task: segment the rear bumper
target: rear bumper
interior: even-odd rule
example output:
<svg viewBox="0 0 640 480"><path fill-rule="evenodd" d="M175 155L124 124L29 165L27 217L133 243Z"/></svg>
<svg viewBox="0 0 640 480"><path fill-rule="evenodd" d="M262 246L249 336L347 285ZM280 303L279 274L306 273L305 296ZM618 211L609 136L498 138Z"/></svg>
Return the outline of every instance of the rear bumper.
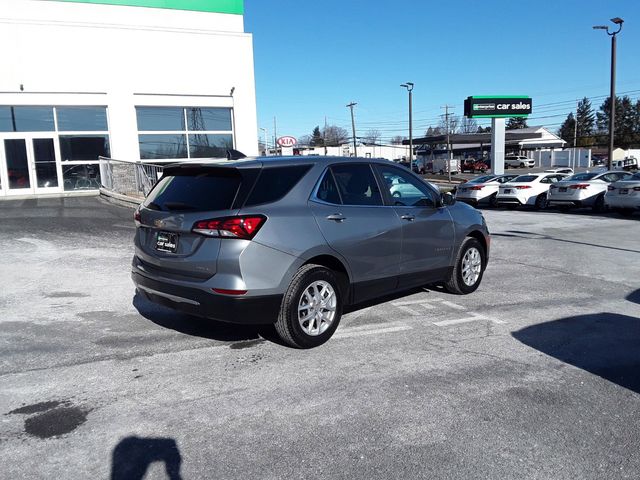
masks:
<svg viewBox="0 0 640 480"><path fill-rule="evenodd" d="M635 209L640 208L640 200L635 196L626 196L619 195L615 196L605 196L605 202L612 208L622 208Z"/></svg>
<svg viewBox="0 0 640 480"><path fill-rule="evenodd" d="M236 324L271 324L276 322L281 305L282 295L257 296L253 297L222 295L195 288L186 287L156 280L146 277L134 271L132 275L132 279L139 293L150 301L188 314Z"/></svg>

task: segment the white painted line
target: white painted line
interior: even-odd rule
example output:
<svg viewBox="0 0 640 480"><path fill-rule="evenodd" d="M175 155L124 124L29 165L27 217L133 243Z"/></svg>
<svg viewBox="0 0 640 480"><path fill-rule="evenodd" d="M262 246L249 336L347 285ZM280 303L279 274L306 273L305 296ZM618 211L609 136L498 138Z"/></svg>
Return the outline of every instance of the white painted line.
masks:
<svg viewBox="0 0 640 480"><path fill-rule="evenodd" d="M348 338L364 336L369 335L373 335L389 333L413 329L409 326L405 325L401 326L386 328L382 328L371 330L355 331L351 331L337 332L334 336L334 338Z"/></svg>
<svg viewBox="0 0 640 480"><path fill-rule="evenodd" d="M478 314L474 312L469 312L472 316L458 319L446 320L437 322L433 322L433 324L440 327L460 324L472 322L477 321L489 321L493 323L500 324L506 323L505 322L491 318Z"/></svg>
<svg viewBox="0 0 640 480"><path fill-rule="evenodd" d="M411 316L421 316L421 313L412 308L408 306L396 306L396 308L410 315Z"/></svg>
<svg viewBox="0 0 640 480"><path fill-rule="evenodd" d="M351 326L347 324L344 329L338 330L344 332L354 332L370 330L376 330L389 328L402 327L407 325L399 321L395 322L388 322L372 324L361 325Z"/></svg>
<svg viewBox="0 0 640 480"><path fill-rule="evenodd" d="M453 309L460 310L466 310L466 308L460 305L456 304L452 302L446 301L443 300L441 303Z"/></svg>
<svg viewBox="0 0 640 480"><path fill-rule="evenodd" d="M441 299L437 298L430 298L427 300L422 299L420 300L403 301L399 302L392 302L392 305L397 306L402 306L411 305L422 304L436 301L441 301Z"/></svg>
<svg viewBox="0 0 640 480"><path fill-rule="evenodd" d="M370 313L373 307L366 307L368 308L363 308L363 309L348 313L348 314L344 315L345 318L351 320L358 318L366 314Z"/></svg>

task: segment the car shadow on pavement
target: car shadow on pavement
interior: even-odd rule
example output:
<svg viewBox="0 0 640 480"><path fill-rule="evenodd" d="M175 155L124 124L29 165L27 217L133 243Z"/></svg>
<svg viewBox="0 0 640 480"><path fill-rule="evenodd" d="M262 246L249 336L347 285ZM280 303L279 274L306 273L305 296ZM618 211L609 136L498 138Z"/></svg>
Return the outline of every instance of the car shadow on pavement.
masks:
<svg viewBox="0 0 640 480"><path fill-rule="evenodd" d="M262 338L276 343L280 342L272 325L239 325L221 322L215 320L193 316L178 312L153 303L136 293L133 299L132 303L140 315L157 325L187 335L228 342L254 340Z"/></svg>
<svg viewBox="0 0 640 480"><path fill-rule="evenodd" d="M620 314L604 312L593 314L569 317L545 323L529 326L512 334L516 339L529 346L557 359L587 371L640 394L640 318Z"/></svg>
<svg viewBox="0 0 640 480"><path fill-rule="evenodd" d="M504 232L491 233L491 237L504 237L519 238L537 240L548 240L566 243L589 246L606 249L626 252L631 253L640 253L640 250L635 250L611 246L590 243L573 240L569 240L532 232L513 230L508 230Z"/></svg>
<svg viewBox="0 0 640 480"><path fill-rule="evenodd" d="M170 438L143 438L131 436L123 439L117 444L112 453L112 459L111 480L142 480L145 476L149 466L153 463L158 462L164 463L167 478L171 480L182 480L180 473L182 458L175 440Z"/></svg>
<svg viewBox="0 0 640 480"><path fill-rule="evenodd" d="M640 289L637 289L629 294L625 299L629 301L638 304L640 304Z"/></svg>

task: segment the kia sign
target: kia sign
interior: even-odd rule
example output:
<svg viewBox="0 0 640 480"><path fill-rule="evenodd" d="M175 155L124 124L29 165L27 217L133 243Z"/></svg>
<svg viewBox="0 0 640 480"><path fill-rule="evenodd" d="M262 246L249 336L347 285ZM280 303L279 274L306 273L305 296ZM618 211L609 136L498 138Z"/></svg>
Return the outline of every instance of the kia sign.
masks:
<svg viewBox="0 0 640 480"><path fill-rule="evenodd" d="M282 147L292 147L296 145L298 140L294 137L290 136L284 136L277 139L277 144Z"/></svg>
<svg viewBox="0 0 640 480"><path fill-rule="evenodd" d="M470 118L496 118L525 117L532 112L532 100L530 97L518 96L469 96L464 103L464 115Z"/></svg>

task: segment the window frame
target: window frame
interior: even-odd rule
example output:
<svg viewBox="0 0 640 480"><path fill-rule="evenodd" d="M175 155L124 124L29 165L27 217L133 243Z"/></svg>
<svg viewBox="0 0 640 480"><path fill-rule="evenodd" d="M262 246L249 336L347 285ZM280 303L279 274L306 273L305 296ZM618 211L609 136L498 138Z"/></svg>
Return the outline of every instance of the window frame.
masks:
<svg viewBox="0 0 640 480"><path fill-rule="evenodd" d="M234 107L221 106L171 105L135 105L136 115L137 122L138 109L173 108L181 109L182 111L184 130L142 130L136 121L138 141L138 152L141 160L146 162L167 163L172 163L176 161L197 161L205 158L217 158L215 157L191 157L191 147L190 136L195 135L231 135L232 149L236 149L237 144L234 117ZM185 135L185 139L186 157L159 158L149 159L142 159L140 147L140 135ZM230 130L189 130L189 124L188 109L225 109L229 111L230 121Z"/></svg>
<svg viewBox="0 0 640 480"><path fill-rule="evenodd" d="M394 165L384 165L376 163L374 165L374 170L377 176L378 183L386 185L381 169L386 168L399 171L399 176L405 175L410 177L416 179L419 184L423 185L430 194L434 206L420 205L395 205L394 197L392 196L387 188L381 189L384 193L382 195L385 206L396 208L422 208L435 209L439 208L439 201L440 193L435 191L428 183L424 182L421 178L416 176L411 172L405 169L400 168Z"/></svg>

